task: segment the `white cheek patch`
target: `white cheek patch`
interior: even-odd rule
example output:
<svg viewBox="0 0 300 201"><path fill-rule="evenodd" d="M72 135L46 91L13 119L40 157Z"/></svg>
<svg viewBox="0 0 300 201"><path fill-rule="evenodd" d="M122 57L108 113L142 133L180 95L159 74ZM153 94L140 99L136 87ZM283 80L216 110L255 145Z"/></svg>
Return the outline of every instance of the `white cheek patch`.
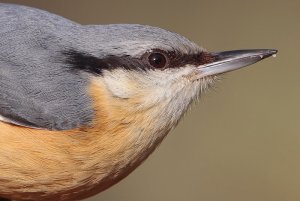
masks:
<svg viewBox="0 0 300 201"><path fill-rule="evenodd" d="M185 68L177 69L157 70L139 71L119 69L116 69L112 71L107 71L103 72L103 80L108 90L116 97L126 99L130 98L136 95L145 96L145 102L156 102L162 99L171 98L178 91L190 83L183 82L188 80L183 77L189 74L193 71L193 67L183 67Z"/></svg>
<svg viewBox="0 0 300 201"><path fill-rule="evenodd" d="M196 67L191 66L186 66L182 68L161 70L136 71L132 70L117 69L110 71L105 71L101 79L105 83L106 89L110 91L111 95L118 98L127 99L138 97L139 104L135 105L136 109L140 110L144 110L160 104L166 104L164 113L168 116L179 119L184 111L193 100L196 99L203 89L201 88L206 88L206 81L202 82L198 81L191 81L187 77L193 73Z"/></svg>

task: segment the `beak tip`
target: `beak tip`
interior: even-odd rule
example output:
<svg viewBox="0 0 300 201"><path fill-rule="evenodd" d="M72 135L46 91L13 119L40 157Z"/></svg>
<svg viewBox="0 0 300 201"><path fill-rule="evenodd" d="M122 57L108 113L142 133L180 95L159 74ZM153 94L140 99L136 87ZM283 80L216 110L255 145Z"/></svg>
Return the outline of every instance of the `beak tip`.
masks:
<svg viewBox="0 0 300 201"><path fill-rule="evenodd" d="M273 49L268 49L263 51L265 52L262 54L262 58L264 58L262 59L272 56L276 57L276 55L278 51L279 50Z"/></svg>

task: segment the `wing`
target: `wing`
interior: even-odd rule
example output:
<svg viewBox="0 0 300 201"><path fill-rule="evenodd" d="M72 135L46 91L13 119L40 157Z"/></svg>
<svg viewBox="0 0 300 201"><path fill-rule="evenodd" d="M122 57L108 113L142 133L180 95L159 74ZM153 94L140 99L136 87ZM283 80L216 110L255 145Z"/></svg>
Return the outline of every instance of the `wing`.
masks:
<svg viewBox="0 0 300 201"><path fill-rule="evenodd" d="M71 22L59 17L40 10L14 5L0 4L0 112L0 120L24 126L54 130L72 129L87 124L91 121L93 112L90 98L87 93L88 78L78 73L69 70L61 57L59 50L63 49L68 46L68 36L72 34L68 32L74 26Z"/></svg>

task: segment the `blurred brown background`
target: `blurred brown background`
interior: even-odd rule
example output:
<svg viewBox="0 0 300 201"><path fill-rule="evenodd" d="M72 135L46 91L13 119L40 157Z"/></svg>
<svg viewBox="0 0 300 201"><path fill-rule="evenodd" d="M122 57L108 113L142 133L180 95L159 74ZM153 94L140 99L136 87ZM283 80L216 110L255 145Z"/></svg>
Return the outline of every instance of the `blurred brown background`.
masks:
<svg viewBox="0 0 300 201"><path fill-rule="evenodd" d="M215 88L204 95L200 103L194 105L191 111L148 160L128 177L108 190L88 200L93 201L175 201L190 200L213 201L300 201L300 91L299 66L300 8L300 1L264 1L260 0L244 1L235 0L229 1L164 1L159 0L137 1L88 0L84 1L66 0L51 0L45 1L35 0L8 0L3 2L17 3L37 7L56 13L83 24L136 23L157 26L177 32L202 45L211 51L250 48L275 48L279 50L278 57L268 59L248 68L227 74Z"/></svg>

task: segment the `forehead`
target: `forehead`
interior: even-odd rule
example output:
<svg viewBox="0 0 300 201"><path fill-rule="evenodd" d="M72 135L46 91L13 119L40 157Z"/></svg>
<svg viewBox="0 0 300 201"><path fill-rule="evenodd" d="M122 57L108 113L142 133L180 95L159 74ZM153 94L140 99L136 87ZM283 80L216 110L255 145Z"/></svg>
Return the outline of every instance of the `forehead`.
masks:
<svg viewBox="0 0 300 201"><path fill-rule="evenodd" d="M139 56L148 50L155 49L160 49L168 51L176 51L180 52L184 54L195 54L203 51L204 49L200 47L186 38L176 33L172 32L156 27L142 25L130 24L114 24L112 25L107 25L101 26L100 30L98 26L87 26L87 32L95 36L94 37L93 44L98 44L97 48L99 51L99 45L101 46L102 50L106 50L116 55L122 55Z"/></svg>

